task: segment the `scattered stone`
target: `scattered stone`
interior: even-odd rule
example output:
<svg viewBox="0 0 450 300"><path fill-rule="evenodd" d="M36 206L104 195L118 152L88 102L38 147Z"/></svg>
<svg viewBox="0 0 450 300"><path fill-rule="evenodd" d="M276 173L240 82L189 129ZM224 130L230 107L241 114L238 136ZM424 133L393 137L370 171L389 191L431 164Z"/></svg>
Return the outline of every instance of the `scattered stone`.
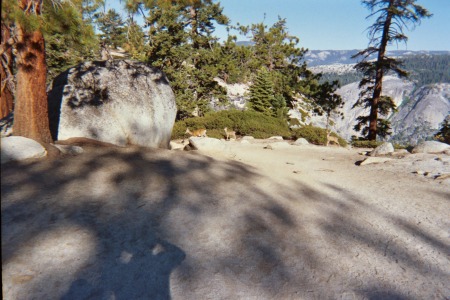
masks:
<svg viewBox="0 0 450 300"><path fill-rule="evenodd" d="M268 138L270 140L283 140L283 137L281 136L273 136Z"/></svg>
<svg viewBox="0 0 450 300"><path fill-rule="evenodd" d="M434 154L443 153L446 151L450 150L450 145L441 142L435 141L425 141L416 146L412 151L412 153L416 154L417 153L429 153Z"/></svg>
<svg viewBox="0 0 450 300"><path fill-rule="evenodd" d="M273 150L272 146L273 145L269 144L265 146L264 145L263 149Z"/></svg>
<svg viewBox="0 0 450 300"><path fill-rule="evenodd" d="M242 140L252 140L256 139L252 136L246 136L242 137Z"/></svg>
<svg viewBox="0 0 450 300"><path fill-rule="evenodd" d="M125 60L85 62L62 73L54 79L51 90L48 95L49 101L50 129L54 140L63 140L75 137L84 137L114 144L119 146L134 145L157 148L169 148L171 134L175 119L176 111L175 97L164 74L159 70L144 63Z"/></svg>
<svg viewBox="0 0 450 300"><path fill-rule="evenodd" d="M414 172L415 174L420 175L424 175L426 172L422 170L418 170Z"/></svg>
<svg viewBox="0 0 450 300"><path fill-rule="evenodd" d="M393 143L386 142L382 144L369 153L370 156L375 157L380 156L384 156L390 154L394 152L394 148L392 144Z"/></svg>
<svg viewBox="0 0 450 300"><path fill-rule="evenodd" d="M272 150L280 149L284 149L290 147L291 145L287 142L275 142L270 144Z"/></svg>
<svg viewBox="0 0 450 300"><path fill-rule="evenodd" d="M300 138L296 140L293 144L294 145L300 146L303 145L309 145L309 143L306 139L302 138Z"/></svg>
<svg viewBox="0 0 450 300"><path fill-rule="evenodd" d="M223 141L220 140L215 138L201 137L190 137L189 140L189 144L194 150L207 151L211 151L215 152L217 151L221 151L225 152L229 150L229 145Z"/></svg>
<svg viewBox="0 0 450 300"><path fill-rule="evenodd" d="M290 165L294 165L294 163L290 162L286 162L286 164Z"/></svg>
<svg viewBox="0 0 450 300"><path fill-rule="evenodd" d="M1 163L5 163L9 161L17 161L32 158L40 158L46 156L47 152L43 146L39 143L31 139L23 137L17 136L9 136L1 139Z"/></svg>
<svg viewBox="0 0 450 300"><path fill-rule="evenodd" d="M360 155L367 156L370 152L371 151L361 151L357 153Z"/></svg>
<svg viewBox="0 0 450 300"><path fill-rule="evenodd" d="M302 172L298 170L294 170L293 172L294 174L298 174Z"/></svg>
<svg viewBox="0 0 450 300"><path fill-rule="evenodd" d="M75 155L83 154L84 150L82 147L73 145L63 145L53 144L53 146L57 148L62 153L64 154Z"/></svg>
<svg viewBox="0 0 450 300"><path fill-rule="evenodd" d="M385 157L369 157L363 160L363 161L358 164L361 166L371 164L384 163L393 159Z"/></svg>
<svg viewBox="0 0 450 300"><path fill-rule="evenodd" d="M249 140L244 140L244 139L239 142L242 144L250 144Z"/></svg>
<svg viewBox="0 0 450 300"><path fill-rule="evenodd" d="M445 173L447 174L441 174L436 176L435 179L442 180L446 179L450 179L450 173Z"/></svg>

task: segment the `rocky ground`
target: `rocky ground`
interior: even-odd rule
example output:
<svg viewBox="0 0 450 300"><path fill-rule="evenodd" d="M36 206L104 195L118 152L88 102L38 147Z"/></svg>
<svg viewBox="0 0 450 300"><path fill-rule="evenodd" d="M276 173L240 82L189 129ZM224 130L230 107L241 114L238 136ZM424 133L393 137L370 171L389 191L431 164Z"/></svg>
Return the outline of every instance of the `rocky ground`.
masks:
<svg viewBox="0 0 450 300"><path fill-rule="evenodd" d="M3 299L395 299L450 299L450 177L449 155L440 154L400 154L385 163L358 165L364 158L358 150L333 147L273 145L272 150L264 149L268 141L253 140L246 143L229 141L225 150L201 152L197 151L153 150L140 148L86 147L81 155L2 164L1 186L2 208L2 277Z"/></svg>

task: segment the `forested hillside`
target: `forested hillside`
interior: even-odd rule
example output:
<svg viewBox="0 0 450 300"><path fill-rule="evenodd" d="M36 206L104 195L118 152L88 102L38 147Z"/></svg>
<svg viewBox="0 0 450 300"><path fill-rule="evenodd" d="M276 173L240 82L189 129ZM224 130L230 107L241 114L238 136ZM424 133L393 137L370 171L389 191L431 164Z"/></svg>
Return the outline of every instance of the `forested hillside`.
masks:
<svg viewBox="0 0 450 300"><path fill-rule="evenodd" d="M438 83L450 83L450 54L416 54L405 56L399 59L403 62L403 67L409 74L409 79L416 83L418 87L429 84ZM316 67L316 69L323 72L322 81L329 81L338 80L342 86L354 82L361 80L361 74L353 70L348 70L345 72L336 72L332 70L328 72L328 67Z"/></svg>

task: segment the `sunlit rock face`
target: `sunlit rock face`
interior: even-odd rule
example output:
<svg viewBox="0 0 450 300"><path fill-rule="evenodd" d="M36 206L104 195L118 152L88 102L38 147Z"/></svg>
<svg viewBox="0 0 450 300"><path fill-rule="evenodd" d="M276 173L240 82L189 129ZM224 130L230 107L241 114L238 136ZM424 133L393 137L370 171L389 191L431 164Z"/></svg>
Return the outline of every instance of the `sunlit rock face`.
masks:
<svg viewBox="0 0 450 300"><path fill-rule="evenodd" d="M103 61L99 62L87 62L74 67L59 75L53 82L53 87L49 94L50 125L54 140L63 140L75 137L85 137L121 146L130 145L163 148L169 148L169 144L176 113L176 107L174 94L164 74L159 70L140 62L130 61Z"/></svg>

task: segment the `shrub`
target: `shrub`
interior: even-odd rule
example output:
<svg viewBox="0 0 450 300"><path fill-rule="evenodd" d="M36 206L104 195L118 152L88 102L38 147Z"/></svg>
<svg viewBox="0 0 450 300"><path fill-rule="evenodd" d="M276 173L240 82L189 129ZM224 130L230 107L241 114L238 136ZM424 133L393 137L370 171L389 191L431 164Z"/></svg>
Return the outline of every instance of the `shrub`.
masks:
<svg viewBox="0 0 450 300"><path fill-rule="evenodd" d="M310 143L318 145L326 145L327 137L326 129L321 128L312 126L306 126L292 130L293 135L291 136L295 139L302 138L304 138ZM337 137L339 142L340 146L344 147L347 146L347 141L333 132L329 135Z"/></svg>
<svg viewBox="0 0 450 300"><path fill-rule="evenodd" d="M250 135L256 138L267 138L271 136L278 135L282 136L285 138L290 138L291 136L287 122L274 117L269 116L253 111L247 111L229 110L227 111L211 112L202 117L189 118L182 121L177 121L174 126L172 133L172 139L183 138L187 127L191 130L202 128L206 128L208 137L225 138L224 128L227 127L231 130L235 130L238 135Z"/></svg>
<svg viewBox="0 0 450 300"><path fill-rule="evenodd" d="M380 141L361 140L352 140L352 146L356 148L375 148L384 143Z"/></svg>

